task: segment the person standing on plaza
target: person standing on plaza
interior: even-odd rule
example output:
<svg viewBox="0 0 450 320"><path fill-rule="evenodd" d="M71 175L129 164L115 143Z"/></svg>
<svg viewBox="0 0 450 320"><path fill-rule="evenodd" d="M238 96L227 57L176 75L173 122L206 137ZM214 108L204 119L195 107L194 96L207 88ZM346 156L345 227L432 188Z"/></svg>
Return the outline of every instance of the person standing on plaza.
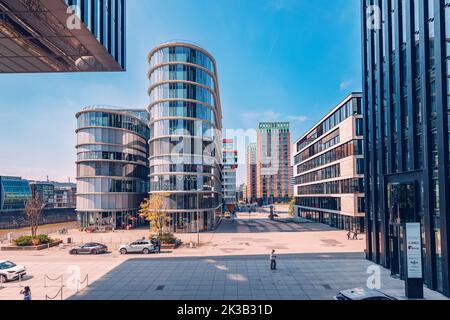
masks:
<svg viewBox="0 0 450 320"><path fill-rule="evenodd" d="M20 290L20 294L23 295L23 300L27 301L32 300L31 295L31 291L29 286L26 286L21 292Z"/></svg>
<svg viewBox="0 0 450 320"><path fill-rule="evenodd" d="M275 250L273 250L270 256L271 268L271 270L275 270L277 269L276 266L276 259Z"/></svg>
<svg viewBox="0 0 450 320"><path fill-rule="evenodd" d="M161 253L161 242L158 238L156 241L156 251L158 254Z"/></svg>
<svg viewBox="0 0 450 320"><path fill-rule="evenodd" d="M353 236L353 240L358 240L358 232L356 229Z"/></svg>

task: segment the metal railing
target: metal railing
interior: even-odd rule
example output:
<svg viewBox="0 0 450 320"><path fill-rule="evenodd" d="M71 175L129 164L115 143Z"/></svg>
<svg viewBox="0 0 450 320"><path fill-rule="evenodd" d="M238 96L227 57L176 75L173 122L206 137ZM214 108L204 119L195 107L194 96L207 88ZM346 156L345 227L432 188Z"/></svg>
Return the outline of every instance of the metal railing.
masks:
<svg viewBox="0 0 450 320"><path fill-rule="evenodd" d="M54 279L50 278L48 275L44 275L44 288L51 287L61 287L61 289L64 285L64 275L60 275L60 276ZM59 280L60 281L60 285L58 286L51 286L47 285L47 280L54 282Z"/></svg>
<svg viewBox="0 0 450 320"><path fill-rule="evenodd" d="M51 297L46 294L45 298L46 302L48 300L56 300L59 296L60 300L63 300L63 288L65 287L61 286L60 289L55 296Z"/></svg>
<svg viewBox="0 0 450 320"><path fill-rule="evenodd" d="M89 276L87 273L86 276L84 280L82 281L78 280L77 283L77 293L81 292L80 291L80 286L86 283L86 286L83 288L89 287Z"/></svg>

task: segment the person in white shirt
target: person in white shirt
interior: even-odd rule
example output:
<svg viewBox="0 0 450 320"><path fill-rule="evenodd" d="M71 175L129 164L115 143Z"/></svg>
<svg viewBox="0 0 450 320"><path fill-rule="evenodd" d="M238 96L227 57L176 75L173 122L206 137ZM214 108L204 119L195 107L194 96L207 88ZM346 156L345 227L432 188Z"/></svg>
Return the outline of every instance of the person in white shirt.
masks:
<svg viewBox="0 0 450 320"><path fill-rule="evenodd" d="M273 250L270 256L271 268L271 270L276 270L276 259L275 250Z"/></svg>

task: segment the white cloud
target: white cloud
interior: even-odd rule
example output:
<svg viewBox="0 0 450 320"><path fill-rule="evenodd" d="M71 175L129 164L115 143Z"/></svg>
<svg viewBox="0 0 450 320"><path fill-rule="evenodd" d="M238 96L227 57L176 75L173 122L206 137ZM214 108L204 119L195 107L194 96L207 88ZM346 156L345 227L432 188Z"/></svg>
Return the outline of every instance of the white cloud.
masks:
<svg viewBox="0 0 450 320"><path fill-rule="evenodd" d="M306 116L300 115L287 115L271 110L266 110L268 111L258 112L247 112L242 114L243 119L246 121L251 122L256 122L279 121L302 122L300 123L304 122L308 119Z"/></svg>
<svg viewBox="0 0 450 320"><path fill-rule="evenodd" d="M298 122L302 123L308 120L308 117L300 115L301 116L288 116L288 120L291 122Z"/></svg>
<svg viewBox="0 0 450 320"><path fill-rule="evenodd" d="M352 82L351 80L343 80L342 82L341 80L340 86L340 90L342 91L346 90L351 86Z"/></svg>

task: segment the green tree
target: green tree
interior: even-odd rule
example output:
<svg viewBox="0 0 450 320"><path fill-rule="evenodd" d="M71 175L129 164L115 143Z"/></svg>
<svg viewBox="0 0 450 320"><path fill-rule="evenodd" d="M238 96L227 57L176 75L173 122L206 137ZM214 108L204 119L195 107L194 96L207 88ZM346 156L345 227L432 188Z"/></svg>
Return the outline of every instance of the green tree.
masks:
<svg viewBox="0 0 450 320"><path fill-rule="evenodd" d="M161 239L165 234L164 230L170 222L170 218L167 212L168 205L168 198L169 194L153 194L143 202L140 206L140 215L150 223L150 229L151 233Z"/></svg>
<svg viewBox="0 0 450 320"><path fill-rule="evenodd" d="M296 202L295 198L292 198L292 199L289 204L289 207L288 212L291 217L295 217L295 206Z"/></svg>

